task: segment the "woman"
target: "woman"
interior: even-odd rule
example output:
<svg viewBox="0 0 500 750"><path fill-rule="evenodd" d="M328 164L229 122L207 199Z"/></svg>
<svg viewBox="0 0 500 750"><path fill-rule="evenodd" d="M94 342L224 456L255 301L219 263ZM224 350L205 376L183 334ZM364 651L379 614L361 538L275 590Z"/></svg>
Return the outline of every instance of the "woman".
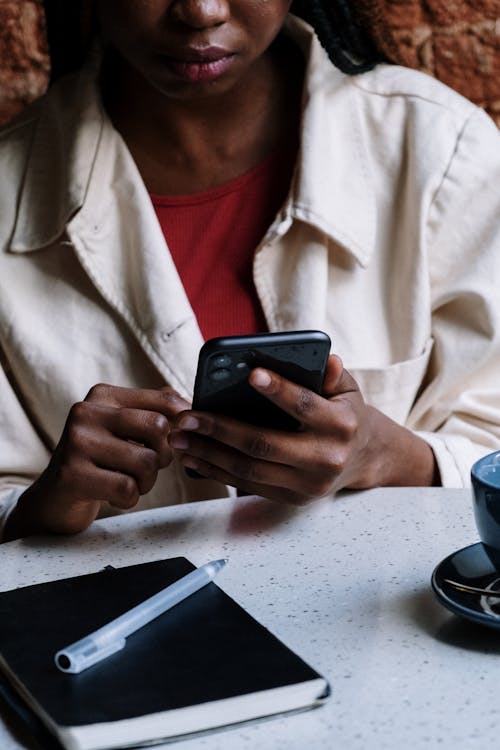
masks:
<svg viewBox="0 0 500 750"><path fill-rule="evenodd" d="M102 0L92 6L101 41L79 73L65 78L3 134L0 146L3 204L0 209L0 341L4 366L1 384L2 504L6 539L40 531L77 532L102 514L242 492L298 504L339 489L395 485L466 485L470 465L477 457L500 446L500 297L495 287L500 274L499 229L500 195L486 186L500 184L499 136L493 124L476 107L425 75L384 64L369 70L377 59L344 2L310 2L292 6L315 27L290 14L291 0ZM198 350L205 337L235 333L320 327L331 336L336 354L331 356L321 397L259 368L250 375L252 387L301 420L302 430L293 434L254 428L233 420L189 411ZM185 467L200 471L206 480L186 479ZM337 67L317 41L315 30Z"/></svg>

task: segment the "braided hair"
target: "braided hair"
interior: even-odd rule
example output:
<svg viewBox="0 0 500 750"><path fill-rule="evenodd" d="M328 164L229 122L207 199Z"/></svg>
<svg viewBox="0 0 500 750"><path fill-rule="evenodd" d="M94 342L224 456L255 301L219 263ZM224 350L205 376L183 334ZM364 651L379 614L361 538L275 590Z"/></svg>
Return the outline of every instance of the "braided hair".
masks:
<svg viewBox="0 0 500 750"><path fill-rule="evenodd" d="M333 64L345 73L356 74L372 69L377 63L385 60L362 24L360 14L356 15L355 3L350 0L293 0L291 11L306 21L311 25Z"/></svg>
<svg viewBox="0 0 500 750"><path fill-rule="evenodd" d="M372 68L384 59L378 50L363 25L358 5L365 11L364 16L371 16L372 10L367 11L372 0L365 0L361 3L350 0L292 0L291 12L300 17L312 26L320 42L328 54L333 64L346 73L351 74L361 73ZM51 62L51 81L81 66L86 56L96 28L94 0L43 0L45 8L48 40Z"/></svg>

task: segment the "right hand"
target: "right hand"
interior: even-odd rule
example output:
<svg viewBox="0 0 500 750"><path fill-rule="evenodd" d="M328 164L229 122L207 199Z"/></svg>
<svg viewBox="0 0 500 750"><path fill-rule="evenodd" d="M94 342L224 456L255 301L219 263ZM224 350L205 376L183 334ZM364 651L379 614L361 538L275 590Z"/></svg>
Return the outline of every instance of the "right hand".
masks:
<svg viewBox="0 0 500 750"><path fill-rule="evenodd" d="M107 502L114 507L127 510L135 506L140 496L153 489L159 469L166 467L172 461L172 453L168 443L169 424L179 412L191 407L189 403L171 388L156 390L134 389L101 384L93 387L83 401L72 405L60 440L45 471L22 495L7 522L4 536L6 540L35 533L75 533L88 527L97 516L102 503Z"/></svg>

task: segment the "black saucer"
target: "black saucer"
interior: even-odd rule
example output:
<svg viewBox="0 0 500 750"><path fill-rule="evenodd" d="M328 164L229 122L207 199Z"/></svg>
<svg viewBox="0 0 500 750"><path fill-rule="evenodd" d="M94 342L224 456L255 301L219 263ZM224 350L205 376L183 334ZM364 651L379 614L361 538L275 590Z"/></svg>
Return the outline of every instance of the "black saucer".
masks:
<svg viewBox="0 0 500 750"><path fill-rule="evenodd" d="M467 619L493 628L500 629L500 570L496 569L490 560L482 543L480 542L454 552L442 561L434 570L431 581L434 592L441 603L456 614ZM448 582L450 580L463 585L492 590L492 595L466 592L459 589Z"/></svg>

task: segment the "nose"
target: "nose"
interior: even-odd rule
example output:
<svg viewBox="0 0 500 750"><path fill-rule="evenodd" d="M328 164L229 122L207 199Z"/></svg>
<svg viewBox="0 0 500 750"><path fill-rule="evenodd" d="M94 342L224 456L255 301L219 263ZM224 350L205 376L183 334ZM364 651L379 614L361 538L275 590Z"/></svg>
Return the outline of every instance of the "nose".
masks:
<svg viewBox="0 0 500 750"><path fill-rule="evenodd" d="M175 22L194 29L203 29L221 25L227 21L229 17L229 0L175 0L170 7L170 16Z"/></svg>

